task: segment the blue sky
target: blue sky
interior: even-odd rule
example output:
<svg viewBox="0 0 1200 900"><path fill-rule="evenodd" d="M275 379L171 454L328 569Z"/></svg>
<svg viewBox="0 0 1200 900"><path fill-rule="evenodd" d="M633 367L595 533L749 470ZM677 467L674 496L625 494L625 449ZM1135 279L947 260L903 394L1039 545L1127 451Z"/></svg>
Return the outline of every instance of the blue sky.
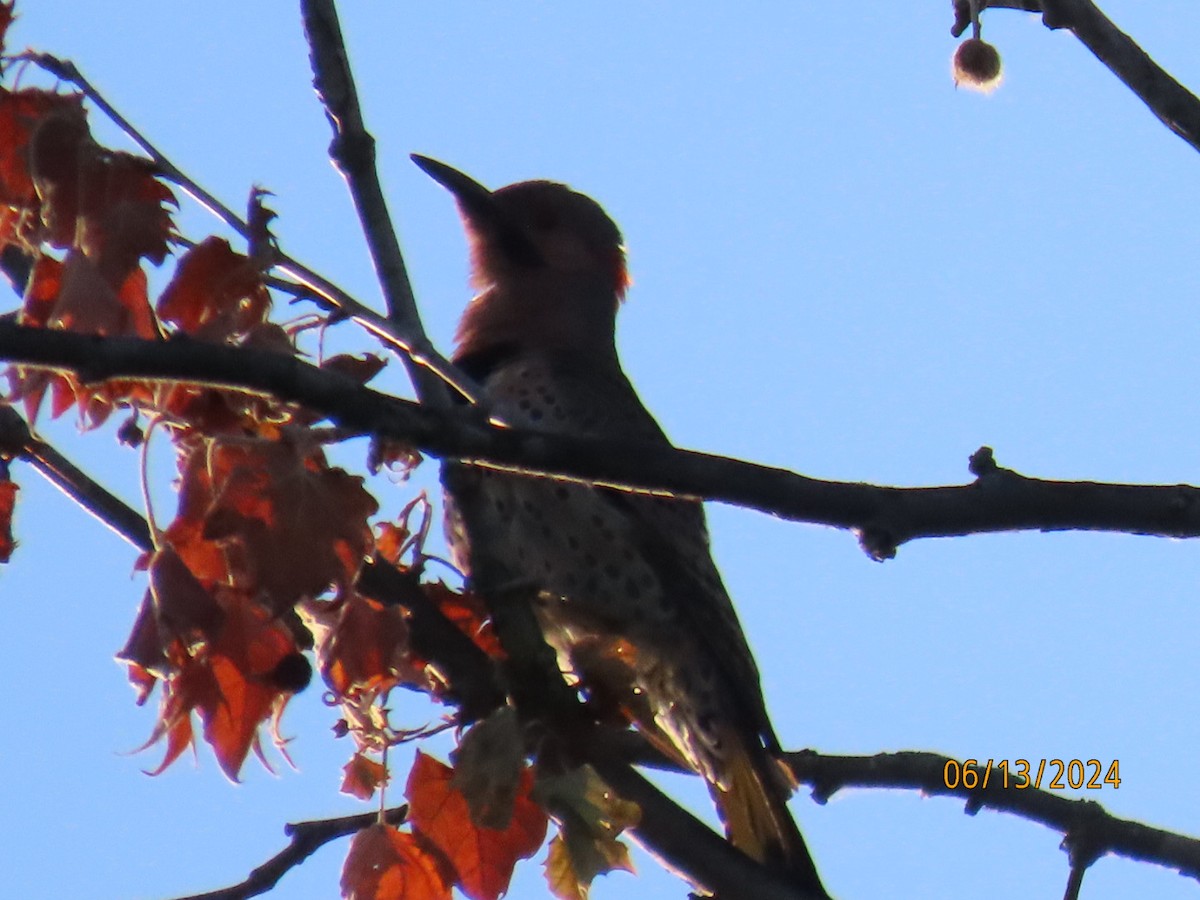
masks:
<svg viewBox="0 0 1200 900"><path fill-rule="evenodd" d="M1045 478L1198 483L1195 401L1196 157L1073 39L1020 12L989 12L984 30L1006 61L1006 84L989 98L953 89L949 5L620 3L344 3L343 22L387 190L428 329L444 348L467 295L462 235L449 197L406 159L412 150L443 159L493 186L537 176L561 180L596 197L623 227L635 280L618 339L626 369L677 444L786 466L812 476L908 485L964 482L968 454L989 443L1001 464ZM775 725L787 746L853 754L920 748L962 757L1120 759L1122 787L1087 794L1116 814L1198 835L1200 787L1193 778L1199 686L1196 544L1117 535L997 535L909 544L888 564L869 563L850 535L726 507L709 510L716 555L758 657ZM152 727L114 662L143 589L131 549L20 467L19 552L1 577L0 683L8 688L0 747L0 868L15 897L169 898L233 884L282 845L281 823L363 809L335 791L348 748L328 734L335 715L312 689L295 701L285 723L300 772L247 767L243 786L228 785L207 751L152 780L155 751L129 757ZM272 190L283 247L371 303L378 293L344 188L324 157L330 133L314 99L295 5L281 0L103 4L26 0L13 42L68 56L178 164L235 207L255 182ZM817 807L803 792L792 803L832 891L841 898L1061 897L1068 869L1056 834L1029 822L907 792L854 792ZM1184 83L1200 86L1200 8L1190 2L1109 1L1105 10ZM1085 898L1193 896L1195 885L1166 870L1106 857L1086 875ZM70 421L46 425L45 434L129 500L137 501L137 458L103 434L79 440ZM328 847L281 883L274 900L335 895L344 843ZM684 887L643 855L637 882L621 873L596 884L594 897L682 897ZM184 233L200 238L217 224L185 203ZM513 895L539 896L540 867L525 863ZM704 790L682 778L667 785L708 816ZM412 488L379 482L375 492L394 513ZM418 697L394 704L415 725L432 715ZM165 479L157 492L161 516L172 508ZM166 446L154 448L159 472L170 465ZM369 346L344 325L345 346ZM398 365L383 382L404 390Z"/></svg>

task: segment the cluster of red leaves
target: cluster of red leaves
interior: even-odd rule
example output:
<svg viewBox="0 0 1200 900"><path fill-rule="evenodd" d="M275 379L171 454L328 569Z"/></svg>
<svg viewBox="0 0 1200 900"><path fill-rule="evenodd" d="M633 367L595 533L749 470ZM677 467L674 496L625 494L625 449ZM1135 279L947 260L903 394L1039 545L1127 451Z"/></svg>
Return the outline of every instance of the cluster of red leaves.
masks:
<svg viewBox="0 0 1200 900"><path fill-rule="evenodd" d="M547 885L559 900L586 900L594 877L616 869L633 871L626 844L618 839L625 829L638 823L639 807L615 796L590 767L568 768L551 774L536 772L525 764L523 740L515 711L505 707L474 726L461 741L453 768L418 752L405 789L409 805L407 831L376 824L356 834L343 868L342 895L359 900L449 900L451 887L458 887L473 900L496 900L508 890L516 863L536 852L546 838L549 808L560 824L544 865Z"/></svg>
<svg viewBox="0 0 1200 900"><path fill-rule="evenodd" d="M196 711L204 723L204 738L214 749L225 773L234 779L249 750L258 747L257 727L273 713L278 716L291 693L307 685L309 666L299 650L306 637L292 610L296 603L334 586L346 591L372 544L367 519L378 507L358 478L327 464L319 447L286 429L278 439L234 438L197 440L181 457L179 514L160 536L160 548L148 559L150 585L127 646L120 652L143 701L159 677L165 679L159 719L150 742L167 737L166 767L192 741L191 714Z"/></svg>
<svg viewBox="0 0 1200 900"><path fill-rule="evenodd" d="M342 881L343 896L364 900L449 900L452 886L458 886L471 900L496 900L507 891L516 862L535 853L545 840L548 821L545 811L531 798L533 775L527 767L519 770L504 823L479 824L471 809L471 800L455 783L456 770L419 752L409 777L406 795L409 801L409 832L378 824L356 834L344 866Z"/></svg>
<svg viewBox="0 0 1200 900"><path fill-rule="evenodd" d="M358 477L328 465L308 414L263 396L196 385L127 380L87 384L76 376L27 367L11 367L9 403L21 403L32 422L48 397L53 417L75 406L85 427L98 427L117 409L129 409L165 426L179 454L179 512L155 540L156 550L143 561L151 584L121 656L143 703L158 681L164 682L159 715L151 740L166 739L165 768L194 740L192 713L196 713L225 773L235 778L250 749L259 748L258 728L308 681L310 668L301 651L311 641L294 612L295 603L331 589L346 590L374 544L367 518L378 508ZM103 148L92 138L82 96L30 88L0 90L0 249L28 264L18 321L29 326L164 342L174 335L292 355L298 354L292 335L267 319L271 303L264 279L273 251L260 191L252 193L250 253L244 255L214 236L192 246L176 261L169 282L157 298L150 297L145 264L161 266L172 253L174 195L150 160ZM333 366L369 377L379 370L377 358L330 361ZM0 534L8 534L13 489L0 491ZM0 30L11 19L12 3L0 4Z"/></svg>

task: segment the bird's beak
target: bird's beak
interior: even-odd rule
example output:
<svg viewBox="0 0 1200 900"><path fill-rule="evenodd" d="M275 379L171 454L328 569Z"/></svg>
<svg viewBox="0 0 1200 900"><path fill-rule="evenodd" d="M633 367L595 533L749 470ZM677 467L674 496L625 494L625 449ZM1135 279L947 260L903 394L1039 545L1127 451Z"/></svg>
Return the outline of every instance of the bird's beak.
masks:
<svg viewBox="0 0 1200 900"><path fill-rule="evenodd" d="M495 243L508 258L517 263L529 266L544 265L544 258L521 223L515 220L491 191L464 173L439 161L413 153L410 158L416 165L453 195L469 225Z"/></svg>

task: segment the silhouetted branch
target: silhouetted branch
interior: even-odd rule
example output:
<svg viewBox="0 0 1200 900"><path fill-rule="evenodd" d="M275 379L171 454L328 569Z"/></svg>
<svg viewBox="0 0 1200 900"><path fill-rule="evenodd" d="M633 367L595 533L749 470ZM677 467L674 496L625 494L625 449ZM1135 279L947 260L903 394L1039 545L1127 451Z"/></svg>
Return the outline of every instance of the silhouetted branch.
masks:
<svg viewBox="0 0 1200 900"><path fill-rule="evenodd" d="M408 442L433 455L478 464L629 489L717 500L763 511L784 518L854 530L873 559L891 558L898 546L912 539L1019 530L1094 530L1177 537L1200 537L1200 488L1184 485L1141 485L1052 481L1030 478L995 465L987 451L973 456L974 482L956 486L908 488L817 480L786 470L702 453L633 443L562 436L490 425L473 407L436 411L371 390L344 376L278 354L214 345L184 338L158 342L125 337L106 338L20 326L0 320L0 358L24 364L76 371L86 382L115 378L142 378L200 383L260 392L306 406L347 430Z"/></svg>
<svg viewBox="0 0 1200 900"><path fill-rule="evenodd" d="M143 551L152 549L149 527L141 515L73 464L49 444L32 436L26 423L15 410L0 403L0 455L25 460L80 506L112 530Z"/></svg>
<svg viewBox="0 0 1200 900"><path fill-rule="evenodd" d="M287 824L284 831L291 839L289 845L265 863L255 868L243 882L227 888L181 898L178 900L245 900L271 891L287 872L305 861L310 855L330 841L355 833L376 823L379 819L379 813L373 813ZM393 825L401 824L407 816L407 804L383 812L384 821Z"/></svg>
<svg viewBox="0 0 1200 900"><path fill-rule="evenodd" d="M909 751L861 757L831 757L807 750L786 754L786 760L799 781L812 786L814 798L823 803L840 790L849 787L912 789L930 795L959 796L966 800L966 813L973 815L983 808L1013 814L1063 833L1063 848L1069 853L1072 869L1081 871L1107 853L1171 868L1193 878L1200 878L1200 840L1113 816L1095 801L1069 798L1031 786L1019 789L1017 774L1009 773L1007 786L994 767L985 783L985 766L971 766L977 777L976 787L969 789L957 778L955 788L947 787L946 765L955 761L939 754Z"/></svg>
<svg viewBox="0 0 1200 900"><path fill-rule="evenodd" d="M1200 100L1165 71L1131 38L1123 32L1090 0L980 0L980 8L1003 8L1042 13L1044 24L1048 29L1068 29L1102 62L1145 103L1166 126L1196 149L1200 151ZM958 37L970 23L968 4L963 0L954 0L955 20L951 33Z"/></svg>

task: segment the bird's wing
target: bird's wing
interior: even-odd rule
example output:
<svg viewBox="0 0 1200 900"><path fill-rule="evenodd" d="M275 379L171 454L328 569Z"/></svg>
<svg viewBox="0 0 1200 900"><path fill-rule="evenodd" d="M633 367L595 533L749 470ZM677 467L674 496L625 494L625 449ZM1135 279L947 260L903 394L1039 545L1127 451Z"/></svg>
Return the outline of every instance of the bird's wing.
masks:
<svg viewBox="0 0 1200 900"><path fill-rule="evenodd" d="M666 498L608 488L594 488L600 501L619 509L638 546L645 548L646 561L654 568L668 596L675 600L681 618L694 638L718 666L737 713L746 717L746 724L763 738L769 749L778 748L762 694L759 672L732 602L712 558L703 505L697 501ZM587 424L583 432L593 436L646 442L661 446L670 442L623 375L602 381L572 379L569 371L558 373L559 401L569 408L572 422Z"/></svg>

